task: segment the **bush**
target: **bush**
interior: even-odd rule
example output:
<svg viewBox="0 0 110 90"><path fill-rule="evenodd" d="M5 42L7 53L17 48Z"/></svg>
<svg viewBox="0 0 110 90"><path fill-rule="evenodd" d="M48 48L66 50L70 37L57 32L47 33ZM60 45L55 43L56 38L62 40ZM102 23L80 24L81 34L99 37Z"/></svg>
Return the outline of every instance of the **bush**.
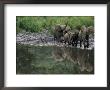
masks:
<svg viewBox="0 0 110 90"><path fill-rule="evenodd" d="M75 28L78 29L83 25L88 26L94 26L94 17L92 16L17 16L16 19L16 26L17 28L15 29L20 29L20 28L25 30L29 32L41 32L42 30L47 28L49 31L50 32L52 32L52 27L56 25L57 24L65 24L67 23L72 29L73 31ZM17 30L17 32L19 32L22 30Z"/></svg>

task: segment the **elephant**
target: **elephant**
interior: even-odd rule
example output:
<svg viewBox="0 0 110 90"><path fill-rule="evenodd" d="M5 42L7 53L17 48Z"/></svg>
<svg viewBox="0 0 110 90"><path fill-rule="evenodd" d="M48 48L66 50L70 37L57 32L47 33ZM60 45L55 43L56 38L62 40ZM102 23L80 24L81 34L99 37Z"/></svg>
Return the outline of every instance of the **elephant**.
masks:
<svg viewBox="0 0 110 90"><path fill-rule="evenodd" d="M71 40L74 35L75 34L69 31L66 33L65 32L64 38L64 42L65 44L68 43L68 45L71 45Z"/></svg>
<svg viewBox="0 0 110 90"><path fill-rule="evenodd" d="M76 46L77 48L78 40L78 34L79 34L78 30L73 31L75 32L69 31L64 35L64 39L65 45L67 42L69 46L70 45L72 44L72 46Z"/></svg>
<svg viewBox="0 0 110 90"><path fill-rule="evenodd" d="M87 47L88 49L89 46L89 31L86 27L85 24L83 27L82 25L80 32L79 30L79 36L80 46L81 48L83 43L85 49Z"/></svg>
<svg viewBox="0 0 110 90"><path fill-rule="evenodd" d="M90 26L87 28L92 35L94 32L94 27L92 26Z"/></svg>
<svg viewBox="0 0 110 90"><path fill-rule="evenodd" d="M93 36L91 37L94 38L94 27L93 26L89 26L87 29L89 33L89 35Z"/></svg>
<svg viewBox="0 0 110 90"><path fill-rule="evenodd" d="M61 35L61 28L59 24L57 25L56 25L53 31L54 36L54 40L58 40Z"/></svg>
<svg viewBox="0 0 110 90"><path fill-rule="evenodd" d="M63 35L64 35L71 30L70 26L66 26L64 30L63 31Z"/></svg>
<svg viewBox="0 0 110 90"><path fill-rule="evenodd" d="M55 40L59 42L60 42L64 41L62 39L63 35L63 31L66 29L67 25L63 25L57 24L57 26L56 24L53 32L54 36L54 42Z"/></svg>
<svg viewBox="0 0 110 90"><path fill-rule="evenodd" d="M94 34L94 30L93 26L86 27L84 24L81 28L80 26L80 30L74 29L76 30L71 30L70 25L69 27L66 23L65 25L57 24L56 26L55 24L54 33L54 42L56 40L58 42L64 42L65 44L68 43L68 45L76 46L76 48L78 44L78 40L80 42L80 46L81 48L83 44L84 46L84 48L89 48L89 40L90 36L95 37L93 36Z"/></svg>
<svg viewBox="0 0 110 90"><path fill-rule="evenodd" d="M71 38L71 40L72 46L76 46L77 47L79 35L79 30L73 30L74 32Z"/></svg>

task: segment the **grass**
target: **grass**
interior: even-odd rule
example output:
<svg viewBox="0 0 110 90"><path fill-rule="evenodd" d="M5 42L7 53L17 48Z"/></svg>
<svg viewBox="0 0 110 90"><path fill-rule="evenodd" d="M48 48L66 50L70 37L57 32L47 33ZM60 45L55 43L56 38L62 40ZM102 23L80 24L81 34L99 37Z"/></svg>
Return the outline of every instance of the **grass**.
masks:
<svg viewBox="0 0 110 90"><path fill-rule="evenodd" d="M22 31L24 30L30 32L40 32L44 29L48 29L51 34L53 30L53 27L57 24L65 24L67 23L72 29L73 31L76 27L77 29L79 28L83 25L88 26L94 26L94 17L92 16L17 16L16 19L16 27L17 33Z"/></svg>

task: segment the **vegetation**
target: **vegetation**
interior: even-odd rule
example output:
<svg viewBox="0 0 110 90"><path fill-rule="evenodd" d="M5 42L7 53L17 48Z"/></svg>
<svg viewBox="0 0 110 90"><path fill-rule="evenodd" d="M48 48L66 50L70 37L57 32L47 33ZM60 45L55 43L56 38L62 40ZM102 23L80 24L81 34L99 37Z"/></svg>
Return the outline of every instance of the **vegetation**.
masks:
<svg viewBox="0 0 110 90"><path fill-rule="evenodd" d="M90 25L94 26L94 17L92 16L17 16L16 19L16 25L17 33L22 31L24 30L30 32L39 32L43 30L44 29L48 29L51 34L53 27L57 24L65 24L67 23L72 29L73 31L76 27L78 29L79 27L83 25L88 26L92 26Z"/></svg>

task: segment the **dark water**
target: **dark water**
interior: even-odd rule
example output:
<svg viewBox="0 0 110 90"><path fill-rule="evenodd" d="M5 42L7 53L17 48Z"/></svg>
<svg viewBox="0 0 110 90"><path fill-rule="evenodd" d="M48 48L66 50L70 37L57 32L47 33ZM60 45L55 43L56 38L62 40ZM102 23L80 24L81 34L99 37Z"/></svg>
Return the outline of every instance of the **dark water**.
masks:
<svg viewBox="0 0 110 90"><path fill-rule="evenodd" d="M17 59L16 60L16 73L19 74L94 74L94 50L87 50L75 48L67 47L48 46L39 46L23 45L17 45L16 51L17 49L16 55Z"/></svg>

